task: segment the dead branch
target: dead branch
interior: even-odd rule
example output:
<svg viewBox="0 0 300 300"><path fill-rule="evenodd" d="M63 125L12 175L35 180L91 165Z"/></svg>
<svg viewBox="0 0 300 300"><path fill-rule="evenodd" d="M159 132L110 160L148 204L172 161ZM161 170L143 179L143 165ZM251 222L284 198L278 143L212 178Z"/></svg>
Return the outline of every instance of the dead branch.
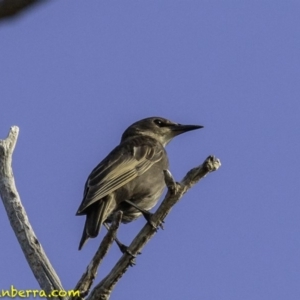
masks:
<svg viewBox="0 0 300 300"><path fill-rule="evenodd" d="M59 278L48 259L31 226L17 190L15 184L12 168L12 155L17 141L19 130L18 126L12 126L8 136L5 140L0 140L0 194L10 222L27 261L30 267L42 290L43 290L48 294L54 290L64 290Z"/></svg>

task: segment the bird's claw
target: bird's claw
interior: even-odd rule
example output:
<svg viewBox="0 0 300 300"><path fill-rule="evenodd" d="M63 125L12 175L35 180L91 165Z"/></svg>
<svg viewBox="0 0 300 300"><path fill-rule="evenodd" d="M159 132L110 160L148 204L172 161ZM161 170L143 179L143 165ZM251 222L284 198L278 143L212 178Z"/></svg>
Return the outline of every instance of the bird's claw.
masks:
<svg viewBox="0 0 300 300"><path fill-rule="evenodd" d="M129 266L134 267L132 266L136 265L135 261L136 255L135 255L124 245L122 246L125 246L121 248L123 249L121 250L124 255L125 253L129 255L130 257ZM138 254L140 254L139 252Z"/></svg>
<svg viewBox="0 0 300 300"><path fill-rule="evenodd" d="M118 245L120 250L123 254L125 253L129 255L133 258L136 258L136 254L135 256L129 249L129 247L119 242ZM137 251L137 255L140 255L141 254L140 250L138 253Z"/></svg>
<svg viewBox="0 0 300 300"><path fill-rule="evenodd" d="M146 211L142 212L142 213L147 222L153 227L155 227L151 219L153 214L151 212Z"/></svg>
<svg viewBox="0 0 300 300"><path fill-rule="evenodd" d="M163 220L159 221L159 223L157 227L153 222L152 219L153 214L149 212L145 212L147 213L143 213L143 215L152 228L157 232L158 231L158 227L162 229L163 231L164 229L163 225L164 221Z"/></svg>
<svg viewBox="0 0 300 300"><path fill-rule="evenodd" d="M129 266L132 267L136 265L135 258L131 258L129 262Z"/></svg>
<svg viewBox="0 0 300 300"><path fill-rule="evenodd" d="M126 253L132 257L132 259L135 259L136 258L136 254L135 256L129 249L126 249L125 253Z"/></svg>
<svg viewBox="0 0 300 300"><path fill-rule="evenodd" d="M163 230L164 230L163 222L164 223L166 223L162 220L161 220L158 226Z"/></svg>
<svg viewBox="0 0 300 300"><path fill-rule="evenodd" d="M134 267L132 266L136 265L135 259L136 257L136 255L135 255L128 249L127 248L126 253L131 256L131 258L129 262L129 266ZM137 252L137 255L140 255L141 253L142 252Z"/></svg>

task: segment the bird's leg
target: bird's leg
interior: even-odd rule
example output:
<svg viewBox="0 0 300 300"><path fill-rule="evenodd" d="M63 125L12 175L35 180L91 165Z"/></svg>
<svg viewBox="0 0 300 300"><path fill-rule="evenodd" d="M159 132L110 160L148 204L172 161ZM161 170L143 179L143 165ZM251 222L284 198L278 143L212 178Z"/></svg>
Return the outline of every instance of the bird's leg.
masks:
<svg viewBox="0 0 300 300"><path fill-rule="evenodd" d="M123 254L125 253L129 254L132 258L132 260L130 264L131 266L135 265L134 259L136 258L136 255L132 254L130 250L129 252L129 247L119 241L119 240L116 236L115 241L118 246L120 250ZM109 225L107 223L103 223L103 224L108 231L109 229ZM138 252L138 254L141 254L141 252Z"/></svg>
<svg viewBox="0 0 300 300"><path fill-rule="evenodd" d="M130 200L126 200L124 201L134 207L143 214L144 217L151 226L156 230L159 229L152 223L151 218L153 214L149 211L145 210L142 208L141 208L131 201ZM159 225L160 228L163 229L164 229L162 223L164 223L164 221L161 221L161 223Z"/></svg>
<svg viewBox="0 0 300 300"><path fill-rule="evenodd" d="M127 246L120 242L118 238L116 236L115 241L119 248L122 253L123 253L127 252L129 254L127 251L128 250L128 246ZM110 227L109 226L107 223L104 223L104 227L105 226L108 231Z"/></svg>

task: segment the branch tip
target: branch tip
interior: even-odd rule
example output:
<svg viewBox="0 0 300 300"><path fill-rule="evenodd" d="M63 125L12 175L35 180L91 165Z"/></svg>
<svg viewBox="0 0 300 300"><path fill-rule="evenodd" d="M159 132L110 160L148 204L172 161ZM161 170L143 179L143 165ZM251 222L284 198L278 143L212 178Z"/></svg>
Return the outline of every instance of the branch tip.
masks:
<svg viewBox="0 0 300 300"><path fill-rule="evenodd" d="M208 156L204 163L206 168L207 168L208 172L212 172L218 170L221 165L221 163L219 159L212 155Z"/></svg>

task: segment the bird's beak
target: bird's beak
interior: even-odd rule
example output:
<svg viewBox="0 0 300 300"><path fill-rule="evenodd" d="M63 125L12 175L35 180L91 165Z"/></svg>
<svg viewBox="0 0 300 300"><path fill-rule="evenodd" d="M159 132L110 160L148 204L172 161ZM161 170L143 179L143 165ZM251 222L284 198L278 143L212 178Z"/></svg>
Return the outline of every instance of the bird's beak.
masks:
<svg viewBox="0 0 300 300"><path fill-rule="evenodd" d="M171 126L170 125L172 132L175 134L173 135L178 135L186 132L202 128L205 126L197 125L185 125L179 124L175 124Z"/></svg>

